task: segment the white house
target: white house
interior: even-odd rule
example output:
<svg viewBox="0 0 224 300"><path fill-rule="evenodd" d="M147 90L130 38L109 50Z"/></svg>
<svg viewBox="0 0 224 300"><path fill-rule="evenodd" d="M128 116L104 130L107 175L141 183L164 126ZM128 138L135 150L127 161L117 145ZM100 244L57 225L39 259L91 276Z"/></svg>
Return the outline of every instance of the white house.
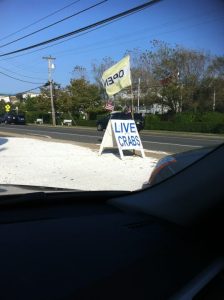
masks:
<svg viewBox="0 0 224 300"><path fill-rule="evenodd" d="M28 97L33 98L39 96L39 93L31 93L27 92L27 93L22 94L22 98L25 99Z"/></svg>
<svg viewBox="0 0 224 300"><path fill-rule="evenodd" d="M151 105L149 109L149 112L152 114L163 114L168 112L170 108L169 107L169 106L156 103L155 103Z"/></svg>
<svg viewBox="0 0 224 300"><path fill-rule="evenodd" d="M6 103L10 102L10 96L5 94L0 94L0 102L2 100Z"/></svg>

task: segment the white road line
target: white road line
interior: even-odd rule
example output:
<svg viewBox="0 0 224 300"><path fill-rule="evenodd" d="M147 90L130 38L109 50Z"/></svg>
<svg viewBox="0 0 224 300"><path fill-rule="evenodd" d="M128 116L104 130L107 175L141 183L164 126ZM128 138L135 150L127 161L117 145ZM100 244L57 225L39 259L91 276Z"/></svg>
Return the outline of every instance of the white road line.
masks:
<svg viewBox="0 0 224 300"><path fill-rule="evenodd" d="M200 148L204 146L189 145L182 144L168 143L162 142L158 142L144 141L146 143L155 144L168 145L172 145L186 147Z"/></svg>
<svg viewBox="0 0 224 300"><path fill-rule="evenodd" d="M32 134L32 136L47 137L45 138L52 139L52 137L47 135L37 134Z"/></svg>
<svg viewBox="0 0 224 300"><path fill-rule="evenodd" d="M152 135L152 137L154 137L161 138L159 137L166 138L174 139L179 138L189 140L198 141L202 141L206 139L206 141L216 142L220 142L222 141L221 137L220 139L218 139L214 137L213 139L209 138L209 139L205 137L197 138L190 138L182 136L168 136ZM151 136L149 135L141 135L145 137ZM224 138L223 136L223 140L224 142Z"/></svg>
<svg viewBox="0 0 224 300"><path fill-rule="evenodd" d="M41 132L51 134L51 133L61 135L79 136L86 137L95 137L99 138L99 136L87 135L82 134L70 133L57 132L53 131L48 131L38 130L38 132ZM7 128L8 131L8 129L10 130L14 130L14 129L18 130L22 130L28 132L35 132L36 130L15 128Z"/></svg>
<svg viewBox="0 0 224 300"><path fill-rule="evenodd" d="M101 138L100 136L90 135L81 134L73 133L67 133L61 132L49 131L37 130L40 132L51 134L64 135L77 136L84 137L97 138ZM142 142L152 144L169 145L179 146L184 147L199 148L204 146L189 145L183 144L170 143L162 142L160 142L146 141L142 140ZM13 129L21 130L29 132L35 132L36 130L27 129L15 128L6 128L10 130L10 129L15 130Z"/></svg>

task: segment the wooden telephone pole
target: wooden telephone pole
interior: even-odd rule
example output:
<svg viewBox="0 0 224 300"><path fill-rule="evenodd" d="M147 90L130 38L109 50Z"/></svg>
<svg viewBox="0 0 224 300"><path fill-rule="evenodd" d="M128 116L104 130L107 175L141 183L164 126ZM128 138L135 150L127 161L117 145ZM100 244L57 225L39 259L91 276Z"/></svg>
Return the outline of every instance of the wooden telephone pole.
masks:
<svg viewBox="0 0 224 300"><path fill-rule="evenodd" d="M46 57L44 57L42 58L48 60L48 78L50 86L50 92L51 104L52 118L52 122L53 126L56 126L55 109L54 107L53 92L53 88L52 73L52 69L54 69L54 64L51 62L57 59L50 56Z"/></svg>

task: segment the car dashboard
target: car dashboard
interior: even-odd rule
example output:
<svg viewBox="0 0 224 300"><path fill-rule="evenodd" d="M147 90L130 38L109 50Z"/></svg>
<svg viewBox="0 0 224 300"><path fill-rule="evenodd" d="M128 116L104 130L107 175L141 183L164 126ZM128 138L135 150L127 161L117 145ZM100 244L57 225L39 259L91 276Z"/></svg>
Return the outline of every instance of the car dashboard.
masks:
<svg viewBox="0 0 224 300"><path fill-rule="evenodd" d="M25 196L20 195L19 204L12 195L1 205L0 217L1 269L1 299L104 299L168 299L176 296L179 292L205 269L221 256L217 248L213 249L206 239L197 235L190 230L155 217L131 211L125 211L114 206L109 201L116 195L108 193L73 193L59 193L46 194L40 193ZM125 191L120 197L126 196Z"/></svg>

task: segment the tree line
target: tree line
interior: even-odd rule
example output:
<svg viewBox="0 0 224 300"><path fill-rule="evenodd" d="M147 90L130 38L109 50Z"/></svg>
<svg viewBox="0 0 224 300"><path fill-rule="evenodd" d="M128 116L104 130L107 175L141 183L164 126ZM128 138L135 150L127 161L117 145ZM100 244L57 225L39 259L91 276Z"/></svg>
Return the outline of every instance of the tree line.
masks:
<svg viewBox="0 0 224 300"><path fill-rule="evenodd" d="M224 113L224 56L216 56L201 50L189 49L178 45L172 46L170 44L157 40L153 40L150 44L150 48L145 50L139 49L127 50L124 55L130 54L131 62L132 89L129 87L114 96L115 109L121 109L126 105L130 105L131 101L131 94L133 90L134 104L136 108L138 96L140 105L149 108L155 103L160 105L162 113L165 106L168 110L167 114L172 115L180 113L190 113L217 112ZM88 119L94 119L96 115L106 112L104 108L105 102L108 98L102 85L101 79L103 72L111 66L116 63L111 57L105 57L99 62L92 63L92 74L94 78L90 83L86 69L82 66L75 66L73 70L73 75L68 85L63 87L58 83L54 83L54 103L57 116L68 117L75 119L79 118ZM21 100L19 104L19 110L36 116L44 113L50 117L51 106L50 101L49 87L45 86L41 88L40 95L34 98L29 97L23 102L21 95L17 95ZM2 104L0 104L0 110L2 110Z"/></svg>

